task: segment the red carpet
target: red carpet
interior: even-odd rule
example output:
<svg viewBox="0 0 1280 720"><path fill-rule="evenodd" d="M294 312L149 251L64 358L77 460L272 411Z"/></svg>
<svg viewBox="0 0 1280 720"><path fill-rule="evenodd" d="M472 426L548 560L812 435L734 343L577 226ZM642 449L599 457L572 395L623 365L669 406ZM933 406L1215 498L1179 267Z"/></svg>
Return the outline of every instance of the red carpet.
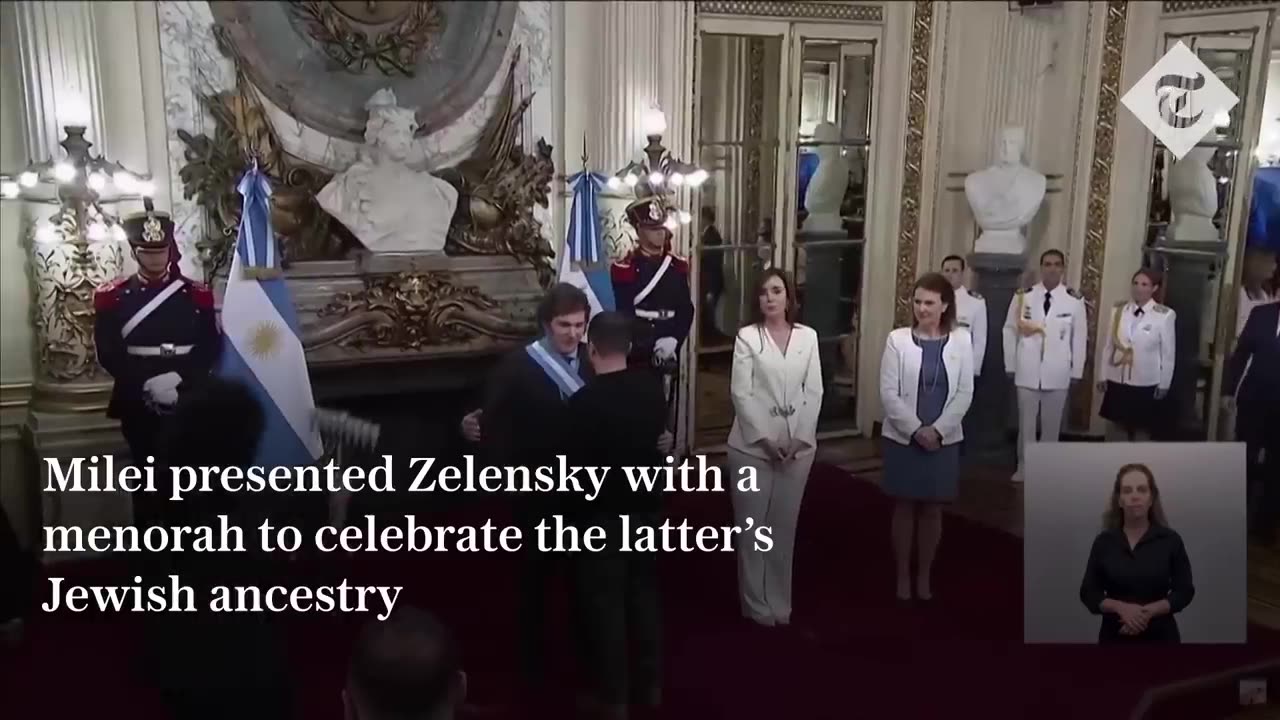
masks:
<svg viewBox="0 0 1280 720"><path fill-rule="evenodd" d="M965 710L983 718L1126 720L1147 688L1280 656L1280 633L1251 626L1249 646L1190 646L1152 651L1026 646L1021 643L1021 549L1017 538L948 516L936 569L933 608L900 607L894 599L888 504L876 488L831 467L816 467L805 498L797 550L794 630L758 630L738 618L732 555L683 554L664 556L666 719L683 720L950 718ZM14 720L83 720L127 709L132 720L166 720L155 695L132 671L136 639L136 617L35 617L16 659L0 675L11 686L0 689L0 699L19 699ZM432 554L359 556L345 575L355 583L407 585L399 600L430 608L456 630L464 647L472 700L482 705L514 702L514 558L507 555ZM339 697L346 648L357 617L284 617L289 626L302 712L305 720L341 720ZM732 525L728 496L708 493L669 498L670 513L699 525ZM449 514L448 524L481 523L489 514L476 506ZM556 672L567 684L572 669L563 657ZM551 626L568 638L563 611Z"/></svg>

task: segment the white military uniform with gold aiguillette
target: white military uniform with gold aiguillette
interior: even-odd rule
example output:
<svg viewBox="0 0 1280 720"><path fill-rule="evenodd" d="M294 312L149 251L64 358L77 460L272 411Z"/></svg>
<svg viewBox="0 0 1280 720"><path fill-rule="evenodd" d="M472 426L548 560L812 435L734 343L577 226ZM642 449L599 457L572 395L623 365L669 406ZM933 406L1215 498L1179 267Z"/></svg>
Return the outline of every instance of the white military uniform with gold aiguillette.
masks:
<svg viewBox="0 0 1280 720"><path fill-rule="evenodd" d="M957 324L969 331L973 343L974 376L980 375L985 353L987 338L987 310L985 299L979 294L961 286L955 290L957 310L956 315Z"/></svg>
<svg viewBox="0 0 1280 720"><path fill-rule="evenodd" d="M1087 328L1085 303L1079 293L1061 284L1048 291L1041 282L1030 288L1018 290L1010 303L1003 331L1003 347L1006 372L1014 376L1019 409L1018 469L1013 478L1016 483L1022 481L1025 445L1036 440L1037 420L1039 424L1041 442L1058 442L1070 381L1082 379L1087 351Z"/></svg>
<svg viewBox="0 0 1280 720"><path fill-rule="evenodd" d="M1108 326L1103 355L1103 380L1126 387L1116 389L1116 397L1104 396L1102 416L1112 422L1145 430L1156 424L1154 400L1168 392L1172 382L1176 358L1175 311L1149 299L1141 306L1131 301L1117 302L1113 308Z"/></svg>

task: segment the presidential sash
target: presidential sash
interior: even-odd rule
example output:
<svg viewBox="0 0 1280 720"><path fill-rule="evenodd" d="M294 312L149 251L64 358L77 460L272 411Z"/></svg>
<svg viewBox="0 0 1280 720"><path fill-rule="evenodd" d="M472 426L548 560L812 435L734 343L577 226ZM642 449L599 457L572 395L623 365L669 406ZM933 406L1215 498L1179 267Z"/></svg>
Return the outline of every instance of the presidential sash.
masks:
<svg viewBox="0 0 1280 720"><path fill-rule="evenodd" d="M584 382L580 376L559 353L549 349L545 339L540 339L529 344L526 348L526 352L560 390L562 398L566 400L583 387Z"/></svg>

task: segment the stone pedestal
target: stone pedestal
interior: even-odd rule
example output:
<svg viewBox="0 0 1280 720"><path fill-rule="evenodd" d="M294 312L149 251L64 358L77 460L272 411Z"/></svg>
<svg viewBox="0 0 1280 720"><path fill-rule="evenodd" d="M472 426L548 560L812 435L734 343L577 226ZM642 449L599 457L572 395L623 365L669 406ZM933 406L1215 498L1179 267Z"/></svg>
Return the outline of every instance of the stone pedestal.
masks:
<svg viewBox="0 0 1280 720"><path fill-rule="evenodd" d="M1003 328L1009 306L1019 285L1026 263L1025 255L987 253L973 253L967 260L976 280L974 289L982 295L986 303L988 327L986 349L981 373L975 382L974 398L964 421L967 461L985 464L1015 464L1017 448L1007 440L1011 418L1016 417L1016 395L1012 381L1006 377L1003 353Z"/></svg>
<svg viewBox="0 0 1280 720"><path fill-rule="evenodd" d="M823 387L832 388L841 360L840 339L851 331L853 307L850 297L853 293L845 291L845 278L850 271L846 264L846 254L851 250L861 252L862 241L850 241L848 231L804 231L797 233L796 239L803 250L803 265L797 268L796 283L803 288L801 321L815 330L820 338L819 348L821 363ZM823 403L834 412L850 413L847 405L839 409L840 393L828 392Z"/></svg>
<svg viewBox="0 0 1280 720"><path fill-rule="evenodd" d="M1227 245L1220 242L1161 241L1151 250L1156 264L1164 273L1164 304L1176 312L1176 346L1175 369L1168 400L1176 415L1176 426L1180 434L1187 432L1203 439L1205 419L1196 385L1202 376L1207 377L1205 358L1213 356L1205 351L1215 335L1212 320L1206 321L1204 309L1210 306L1215 307L1215 288L1227 256Z"/></svg>

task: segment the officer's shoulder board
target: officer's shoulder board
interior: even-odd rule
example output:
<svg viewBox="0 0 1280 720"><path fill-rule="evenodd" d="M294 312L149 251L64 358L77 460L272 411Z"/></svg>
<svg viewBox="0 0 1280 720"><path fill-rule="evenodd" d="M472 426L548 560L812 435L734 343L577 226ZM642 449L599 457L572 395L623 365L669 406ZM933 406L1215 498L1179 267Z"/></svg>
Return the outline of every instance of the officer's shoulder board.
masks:
<svg viewBox="0 0 1280 720"><path fill-rule="evenodd" d="M1114 309L1122 311L1129 301L1121 300L1114 303Z"/></svg>
<svg viewBox="0 0 1280 720"><path fill-rule="evenodd" d="M980 301L984 300L983 296L977 292L972 290L968 290L968 295L974 299Z"/></svg>
<svg viewBox="0 0 1280 720"><path fill-rule="evenodd" d="M1068 287L1066 290L1069 296L1079 300L1083 298L1082 294L1074 288Z"/></svg>
<svg viewBox="0 0 1280 720"><path fill-rule="evenodd" d="M199 308L204 309L213 309L215 304L213 292L210 287L203 283L188 279L186 279L189 292L194 304Z"/></svg>
<svg viewBox="0 0 1280 720"><path fill-rule="evenodd" d="M1033 290L1033 287L1028 287L1024 288L1020 288L1014 292L1017 295L1021 295L1029 293Z"/></svg>
<svg viewBox="0 0 1280 720"><path fill-rule="evenodd" d="M93 299L95 311L102 311L110 309L118 303L122 289L128 281L130 277L124 276L105 283L97 287L94 292Z"/></svg>
<svg viewBox="0 0 1280 720"><path fill-rule="evenodd" d="M1166 314L1171 311L1169 307L1157 303L1153 307L1153 311L1160 314Z"/></svg>
<svg viewBox="0 0 1280 720"><path fill-rule="evenodd" d="M676 270L682 273L688 273L690 266L689 260L685 257L672 252L670 255L672 259L671 267Z"/></svg>

